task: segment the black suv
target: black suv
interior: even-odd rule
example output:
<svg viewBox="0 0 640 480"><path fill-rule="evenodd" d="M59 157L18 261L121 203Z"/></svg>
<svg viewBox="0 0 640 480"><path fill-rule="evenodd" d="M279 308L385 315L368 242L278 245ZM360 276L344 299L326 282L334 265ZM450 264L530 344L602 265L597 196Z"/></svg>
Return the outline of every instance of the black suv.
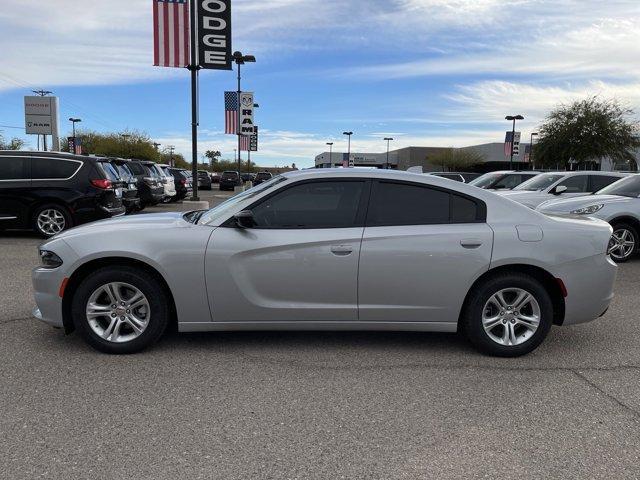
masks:
<svg viewBox="0 0 640 480"><path fill-rule="evenodd" d="M236 171L224 171L222 174L220 179L219 190L223 191L224 190L234 190L234 187L242 185L239 173Z"/></svg>
<svg viewBox="0 0 640 480"><path fill-rule="evenodd" d="M186 170L177 168L170 167L169 172L173 175L175 183L176 192L176 196L171 201L180 201L182 200L192 193L192 186L191 177L189 177Z"/></svg>
<svg viewBox="0 0 640 480"><path fill-rule="evenodd" d="M208 172L203 170L198 170L198 188L202 189L203 190L211 190L212 188L212 182L211 177L210 177Z"/></svg>
<svg viewBox="0 0 640 480"><path fill-rule="evenodd" d="M126 164L137 179L138 195L140 199L140 209L148 205L155 205L161 202L164 197L164 186L163 181L152 167L155 162L134 160Z"/></svg>
<svg viewBox="0 0 640 480"><path fill-rule="evenodd" d="M272 174L269 172L265 171L263 172L258 172L255 177L253 181L254 186L264 182L272 178Z"/></svg>
<svg viewBox="0 0 640 480"><path fill-rule="evenodd" d="M122 187L122 200L127 213L129 213L140 210L140 198L138 197L137 180L135 176L128 166L129 160L118 158L112 158L108 160L115 170L116 170L117 178L121 183Z"/></svg>
<svg viewBox="0 0 640 480"><path fill-rule="evenodd" d="M0 230L11 229L33 229L43 235L49 237L75 225L126 213L122 201L113 182L98 163L104 159L52 152L0 151Z"/></svg>

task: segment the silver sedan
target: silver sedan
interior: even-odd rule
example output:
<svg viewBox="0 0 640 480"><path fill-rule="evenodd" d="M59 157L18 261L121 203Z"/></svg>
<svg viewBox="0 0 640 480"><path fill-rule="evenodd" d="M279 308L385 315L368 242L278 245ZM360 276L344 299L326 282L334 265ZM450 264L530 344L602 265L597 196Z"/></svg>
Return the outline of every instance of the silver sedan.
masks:
<svg viewBox="0 0 640 480"><path fill-rule="evenodd" d="M128 353L141 350L158 340L169 324L176 322L179 331L266 330L384 330L462 332L482 353L513 357L530 352L543 341L552 325L570 325L593 320L605 312L612 298L616 266L606 252L612 228L604 221L588 218L552 218L478 188L441 178L402 172L348 169L294 172L279 176L230 199L209 211L141 215L98 222L63 232L40 246L42 264L33 271L37 318L52 325L80 333L89 344L106 353Z"/></svg>
<svg viewBox="0 0 640 480"><path fill-rule="evenodd" d="M550 213L570 214L600 218L612 225L613 231L609 246L609 253L616 262L625 262L637 253L640 243L640 175L636 174L618 181L592 195L566 199L552 200L545 202L538 207L539 211Z"/></svg>

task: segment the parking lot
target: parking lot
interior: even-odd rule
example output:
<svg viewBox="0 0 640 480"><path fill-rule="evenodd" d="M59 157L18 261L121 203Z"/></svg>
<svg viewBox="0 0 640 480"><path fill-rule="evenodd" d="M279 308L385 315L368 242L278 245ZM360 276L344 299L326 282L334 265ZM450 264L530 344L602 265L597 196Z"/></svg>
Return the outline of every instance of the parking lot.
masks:
<svg viewBox="0 0 640 480"><path fill-rule="evenodd" d="M37 246L42 240L29 233L1 234L0 319L0 406L0 462L3 478L224 478L499 478L639 478L640 446L640 258L620 266L613 305L603 318L585 325L553 329L545 343L532 354L515 360L482 357L457 335L417 333L332 333L296 332L169 334L153 349L133 356L108 356L92 350L76 334L68 336L33 319L30 271L37 262ZM201 195L213 204L228 196L215 190ZM169 210L166 205L148 211Z"/></svg>

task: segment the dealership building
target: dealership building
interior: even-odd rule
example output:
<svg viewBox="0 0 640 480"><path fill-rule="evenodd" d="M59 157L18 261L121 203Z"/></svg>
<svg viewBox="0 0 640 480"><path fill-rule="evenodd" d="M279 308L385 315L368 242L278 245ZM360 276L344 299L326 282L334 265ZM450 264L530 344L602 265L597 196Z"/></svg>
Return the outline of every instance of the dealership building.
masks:
<svg viewBox="0 0 640 480"><path fill-rule="evenodd" d="M359 167L387 168L387 162L390 169L406 170L410 167L421 166L424 172L444 170L442 166L434 161L441 152L445 151L450 147L422 147L412 146L389 151L388 156L386 152L380 153L370 153L352 152L350 156L354 166ZM485 172L505 169L509 169L509 157L504 155L504 143L497 142L463 147L456 150L473 150L482 156L484 161L466 170L480 172ZM315 168L327 168L348 165L349 159L346 152L323 152L315 157ZM513 157L513 168L522 170L531 169L532 165L525 159L529 144L521 142L519 155ZM609 159L605 158L595 163L593 168L607 171L612 170L637 170L637 166L619 165L613 165ZM636 155L636 164L640 164L640 150ZM558 165L557 169L562 169L563 165Z"/></svg>

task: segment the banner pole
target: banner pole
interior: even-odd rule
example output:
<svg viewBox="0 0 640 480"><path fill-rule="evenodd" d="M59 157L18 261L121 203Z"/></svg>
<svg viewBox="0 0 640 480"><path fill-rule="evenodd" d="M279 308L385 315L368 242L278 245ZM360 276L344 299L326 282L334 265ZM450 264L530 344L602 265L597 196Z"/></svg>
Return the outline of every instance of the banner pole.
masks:
<svg viewBox="0 0 640 480"><path fill-rule="evenodd" d="M192 134L192 201L198 201L198 176L197 171L198 167L197 162L198 155L197 150L197 137L198 117L197 113L198 107L198 69L196 32L197 28L196 21L196 0L190 0L190 24L191 36L190 49L191 59L189 67L191 75L191 86Z"/></svg>

